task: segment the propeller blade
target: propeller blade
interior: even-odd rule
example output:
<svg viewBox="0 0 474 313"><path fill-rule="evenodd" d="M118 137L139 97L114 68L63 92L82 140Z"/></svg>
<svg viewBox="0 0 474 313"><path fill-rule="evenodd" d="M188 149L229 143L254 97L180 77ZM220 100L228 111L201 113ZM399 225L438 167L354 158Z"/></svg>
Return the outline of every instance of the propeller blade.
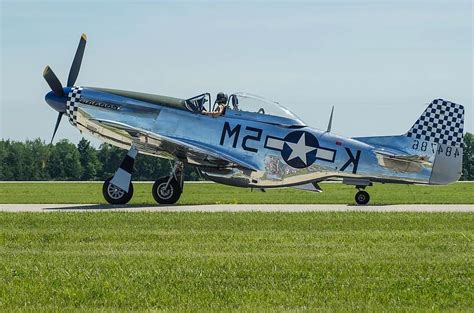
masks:
<svg viewBox="0 0 474 313"><path fill-rule="evenodd" d="M73 62L70 69L67 84L68 87L72 87L75 83L78 76L82 61L83 56L85 49L87 38L86 34L82 34Z"/></svg>
<svg viewBox="0 0 474 313"><path fill-rule="evenodd" d="M51 89L57 96L62 97L64 94L63 88L60 81L49 66L46 66L46 67L43 73L43 76L46 81L50 87Z"/></svg>
<svg viewBox="0 0 474 313"><path fill-rule="evenodd" d="M52 143L58 128L63 114L61 111L58 115L58 116L54 130L53 135L51 139L51 143Z"/></svg>

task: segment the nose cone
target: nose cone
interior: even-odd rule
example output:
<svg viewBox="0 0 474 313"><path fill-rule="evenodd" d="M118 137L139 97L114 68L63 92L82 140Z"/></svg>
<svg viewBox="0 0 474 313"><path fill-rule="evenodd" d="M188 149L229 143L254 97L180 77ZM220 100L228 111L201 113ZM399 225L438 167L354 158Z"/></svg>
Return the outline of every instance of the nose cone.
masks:
<svg viewBox="0 0 474 313"><path fill-rule="evenodd" d="M66 111L67 94L65 89L65 95L60 97L56 95L53 91L48 92L45 97L45 101L47 102L49 106L58 112L63 113Z"/></svg>

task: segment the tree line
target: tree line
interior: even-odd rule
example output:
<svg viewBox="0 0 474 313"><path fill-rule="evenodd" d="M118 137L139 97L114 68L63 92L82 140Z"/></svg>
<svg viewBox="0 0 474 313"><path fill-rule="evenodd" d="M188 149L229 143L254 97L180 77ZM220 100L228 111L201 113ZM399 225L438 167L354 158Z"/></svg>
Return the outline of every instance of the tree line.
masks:
<svg viewBox="0 0 474 313"><path fill-rule="evenodd" d="M67 140L62 140L53 145L38 139L22 142L7 140L0 140L0 180L6 181L39 180L104 180L112 176L119 166L127 151L104 143L97 149L92 146L88 140L83 138L76 146ZM168 160L139 154L135 162L133 180L148 180L153 181L162 176L168 175L170 169ZM474 180L474 138L472 134L466 133L464 140L463 166L461 180ZM202 178L194 167L187 166L185 170L185 180L198 180Z"/></svg>
<svg viewBox="0 0 474 313"><path fill-rule="evenodd" d="M104 180L113 176L128 151L103 143L98 149L94 148L88 140L83 138L76 146L67 140L62 140L54 144L47 144L40 139L30 140L23 142L4 140L0 140L0 180L6 181L39 180L85 180ZM139 154L135 160L133 176L134 180L148 180L153 181L162 176L168 175L170 171L169 161L151 156ZM199 180L200 176L194 167L187 166L185 170L185 180Z"/></svg>

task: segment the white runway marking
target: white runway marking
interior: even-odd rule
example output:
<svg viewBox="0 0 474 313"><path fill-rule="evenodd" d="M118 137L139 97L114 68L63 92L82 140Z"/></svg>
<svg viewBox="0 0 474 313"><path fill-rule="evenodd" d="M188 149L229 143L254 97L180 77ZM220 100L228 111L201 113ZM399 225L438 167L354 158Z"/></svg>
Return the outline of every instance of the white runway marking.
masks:
<svg viewBox="0 0 474 313"><path fill-rule="evenodd" d="M125 211L126 212L232 212L346 212L350 211L367 212L474 212L474 204L424 204L420 205L416 204L398 205L372 205L362 206L350 205L328 204L242 204L236 205L232 204L200 205L150 206L152 205L132 205L116 206L99 204L0 204L0 212L95 212Z"/></svg>

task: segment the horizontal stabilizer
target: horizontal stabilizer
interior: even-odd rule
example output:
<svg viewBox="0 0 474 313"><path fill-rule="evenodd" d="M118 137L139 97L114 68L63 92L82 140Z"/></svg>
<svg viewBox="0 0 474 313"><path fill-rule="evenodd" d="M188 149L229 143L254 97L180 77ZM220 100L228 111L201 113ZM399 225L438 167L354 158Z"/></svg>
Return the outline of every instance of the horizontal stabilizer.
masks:
<svg viewBox="0 0 474 313"><path fill-rule="evenodd" d="M415 173L420 172L426 167L431 167L431 163L429 161L429 156L415 155L397 155L385 153L386 152L375 151L377 159L379 165L394 171L399 172L409 173L410 172Z"/></svg>
<svg viewBox="0 0 474 313"><path fill-rule="evenodd" d="M375 151L377 154L385 158L409 162L413 162L422 163L430 161L428 156L418 155L411 155L399 154L399 155L387 153L384 151Z"/></svg>

